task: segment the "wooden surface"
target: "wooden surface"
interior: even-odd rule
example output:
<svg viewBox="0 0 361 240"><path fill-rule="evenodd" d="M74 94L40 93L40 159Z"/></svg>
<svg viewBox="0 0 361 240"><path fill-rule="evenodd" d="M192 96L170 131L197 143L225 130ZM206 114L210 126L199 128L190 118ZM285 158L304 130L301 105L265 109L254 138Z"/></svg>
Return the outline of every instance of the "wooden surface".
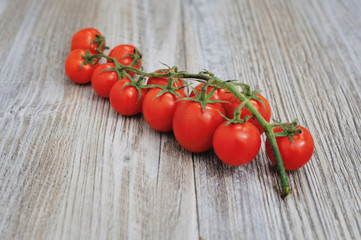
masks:
<svg viewBox="0 0 361 240"><path fill-rule="evenodd" d="M361 239L361 233L361 142L360 138L361 128L361 2L356 0L286 0L264 1L252 0L120 1L90 0L84 1L0 0L0 239L273 239ZM270 166L263 147L255 160L246 166L230 167L222 164L212 152L192 154L182 149L176 142L172 134L161 134L151 129L141 116L125 117L116 114L107 101L97 96L89 85L82 86L72 83L66 76L63 69L73 33L84 27L95 27L105 35L109 46L125 43L135 44L142 51L145 70L151 71L162 67L160 61L195 73L205 68L223 79L239 79L261 90L272 106L273 118L288 122L296 117L310 130L315 140L315 152L311 161L302 169L288 174L293 193L284 202L280 197L279 179L274 167Z"/></svg>

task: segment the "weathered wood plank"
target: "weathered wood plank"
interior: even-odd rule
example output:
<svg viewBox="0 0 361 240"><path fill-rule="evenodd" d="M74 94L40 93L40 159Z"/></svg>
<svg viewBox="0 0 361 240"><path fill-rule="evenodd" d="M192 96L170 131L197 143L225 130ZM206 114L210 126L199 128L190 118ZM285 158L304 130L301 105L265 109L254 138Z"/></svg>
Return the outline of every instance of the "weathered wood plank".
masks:
<svg viewBox="0 0 361 240"><path fill-rule="evenodd" d="M361 90L361 44L361 28L360 1L327 1L238 1L145 1L4 1L0 2L0 134L0 239L97 239L102 238L143 239L357 239L361 237L360 153ZM69 51L71 35L83 27L95 27L106 35L108 46L126 43L138 46L142 50L145 70L152 71L162 67L161 62L194 72L206 69L225 79L239 79L263 90L272 107L273 117L285 121L298 117L301 123L309 128L315 137L316 149L313 159L301 170L289 173L293 194L285 201L280 200L278 175L275 168L271 167L263 149L253 162L243 167L230 167L221 163L212 152L193 154L181 149L171 134L157 133L148 126L141 116L123 117L115 113L108 101L95 95L90 85L82 86L73 84L64 74L63 63Z"/></svg>

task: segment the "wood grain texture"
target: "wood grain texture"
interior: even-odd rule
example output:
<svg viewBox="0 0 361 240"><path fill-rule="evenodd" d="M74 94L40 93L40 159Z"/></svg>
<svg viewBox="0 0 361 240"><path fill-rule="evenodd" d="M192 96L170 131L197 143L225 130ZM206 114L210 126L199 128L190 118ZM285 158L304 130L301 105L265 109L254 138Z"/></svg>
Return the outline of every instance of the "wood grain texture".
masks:
<svg viewBox="0 0 361 240"><path fill-rule="evenodd" d="M361 1L315 0L286 1L235 0L215 1L200 0L170 1L145 0L141 1L90 1L1 0L0 6L0 239L361 239L361 233L361 138ZM230 167L221 163L212 152L193 154L186 151L177 144L172 134L161 134L151 129L141 116L124 117L115 113L108 101L97 96L89 85L81 86L72 83L65 75L63 65L70 48L70 40L74 32L84 27L95 27L105 35L109 46L125 43L137 45L143 54L144 67L148 72L162 67L160 61L195 73L205 68L224 79L239 79L261 90L271 104L274 118L290 122L295 116L314 136L316 148L313 158L304 168L288 174L293 193L286 201L281 200L278 176L275 168L270 165L263 147L255 160L246 166Z"/></svg>

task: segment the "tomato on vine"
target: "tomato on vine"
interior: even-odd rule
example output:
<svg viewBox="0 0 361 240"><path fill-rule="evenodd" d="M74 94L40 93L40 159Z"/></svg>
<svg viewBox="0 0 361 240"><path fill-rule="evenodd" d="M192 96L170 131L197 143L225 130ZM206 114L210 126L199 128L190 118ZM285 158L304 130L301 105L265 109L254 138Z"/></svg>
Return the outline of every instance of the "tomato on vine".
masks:
<svg viewBox="0 0 361 240"><path fill-rule="evenodd" d="M294 123L283 126L278 126L272 129L276 136L276 140L282 159L285 169L290 171L299 169L303 166L309 161L313 154L314 150L314 141L311 135L307 129L301 126L294 122ZM273 154L272 149L267 138L266 143L266 152L271 161L275 164L275 160Z"/></svg>
<svg viewBox="0 0 361 240"><path fill-rule="evenodd" d="M106 64L101 64L95 68L92 74L91 80L91 84L95 92L100 96L105 98L109 98L110 91L112 87L116 82L118 79L118 75L116 71L111 70L107 70L105 69L113 68L115 67L114 63L104 63Z"/></svg>
<svg viewBox="0 0 361 240"><path fill-rule="evenodd" d="M95 54L97 53L96 48L100 47L99 46L96 41L98 35L98 39L103 37L100 32L96 29L92 28L85 28L75 33L72 38L71 45L71 50L80 49L88 49L91 53ZM105 41L103 41L104 47L105 45Z"/></svg>
<svg viewBox="0 0 361 240"><path fill-rule="evenodd" d="M151 127L160 131L173 131L178 143L186 149L192 152L203 152L213 147L216 154L221 160L230 165L242 165L254 159L260 149L260 136L265 128L268 133L270 133L272 126L275 134L267 134L266 148L267 154L273 163L276 159L282 185L282 196L286 197L290 192L289 184L285 170L296 170L308 162L314 152L314 143L312 137L308 131L294 122L290 124L280 123L270 124L271 110L268 101L257 91L251 91L248 85L231 80L223 81L206 70L197 74L184 71L178 72L176 66L169 69L160 69L156 73L166 73L171 70L172 74L164 74L172 77L157 77L149 78L148 85L160 85L148 91L147 86L141 85L145 77L158 75L141 71L142 55L134 46L125 44L116 46L108 56L102 51L107 48L105 44L105 39L96 29L86 28L74 34L71 46L72 51L68 56L65 63L65 71L71 80L78 83L88 83L92 77L92 86L97 94L104 97L109 97L112 107L120 114L130 116L143 111L144 118ZM207 86L200 84L191 92L191 97L187 98L183 89L177 88L186 86L182 79L192 78L207 82ZM98 66L98 61L101 57L106 58L108 63ZM241 86L244 92L240 97L237 86ZM132 77L136 74L140 76L135 82ZM256 121L252 114L259 120L260 124ZM237 112L234 119L227 119L232 117ZM277 154L273 156L272 148ZM242 99L241 103L235 95ZM223 116L228 120L225 124Z"/></svg>
<svg viewBox="0 0 361 240"><path fill-rule="evenodd" d="M145 95L142 106L142 111L144 118L149 125L154 129L158 131L165 132L172 131L172 124L174 112L178 104L177 100L187 97L184 91L176 91L177 94L168 91L168 92L156 87L149 90L147 94Z"/></svg>
<svg viewBox="0 0 361 240"><path fill-rule="evenodd" d="M109 56L109 57L114 58L121 64L125 66L132 66L132 67L137 69L141 69L141 65L142 61L140 52L139 51L135 46L127 44L122 44L115 47L110 51ZM129 73L130 76L134 76L134 73ZM108 59L107 62L112 62L112 61Z"/></svg>
<svg viewBox="0 0 361 240"><path fill-rule="evenodd" d="M92 60L91 58L92 54L87 53L87 50L83 49L74 49L76 50L71 51L69 55L67 57L65 63L65 71L68 77L73 81L80 84L88 83L91 81L91 77L94 70L98 65L97 60Z"/></svg>
<svg viewBox="0 0 361 240"><path fill-rule="evenodd" d="M124 78L126 79L121 79L115 83L111 89L109 98L111 105L116 111L122 115L129 116L135 115L141 112L142 108L142 104L144 97L147 92L147 88L141 88L137 83L133 83L130 79ZM133 85L127 85L131 83Z"/></svg>
<svg viewBox="0 0 361 240"><path fill-rule="evenodd" d="M225 163L233 166L237 166L246 164L250 162L255 158L259 151L261 144L261 139L260 134L257 128L252 124L248 122L240 123L232 123L226 122L219 125L215 132L213 136L213 147L215 152L219 159Z"/></svg>
<svg viewBox="0 0 361 240"><path fill-rule="evenodd" d="M200 94L197 91L196 96L198 98L186 98L180 102L175 111L173 118L173 130L175 137L179 144L187 150L193 152L203 152L212 148L212 138L215 130L224 120L220 113L225 114L224 110L220 103L219 103L214 100L209 100L215 90L212 90L209 94L205 95L205 91Z"/></svg>

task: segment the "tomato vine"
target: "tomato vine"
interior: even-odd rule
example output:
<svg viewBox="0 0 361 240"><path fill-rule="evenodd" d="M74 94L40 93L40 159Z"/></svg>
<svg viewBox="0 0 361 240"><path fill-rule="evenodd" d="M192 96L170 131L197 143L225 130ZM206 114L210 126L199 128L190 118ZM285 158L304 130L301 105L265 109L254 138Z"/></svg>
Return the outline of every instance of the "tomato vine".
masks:
<svg viewBox="0 0 361 240"><path fill-rule="evenodd" d="M105 44L105 38L97 31L86 29L89 33L96 36L89 44L89 48L85 51L81 51L82 64L77 63L76 67L79 67L79 74L82 67L86 66L88 67L97 64L100 58L104 58L108 61L107 67L103 67L96 71L98 75L106 71L110 71L117 74L119 81L115 84L113 79L107 82L106 91L102 96L109 97L110 85L112 84L117 85L116 90L111 90L118 92L127 87L133 87L133 104L138 105L141 98L141 93L146 92L146 88L150 88L157 86L161 89L154 93L155 98L165 93L170 93L174 95L174 99L182 97L176 92L185 86L177 87L172 87L175 82L182 81L182 79L193 79L203 81L204 85L198 87L202 89L200 93L193 89L193 92L196 97L183 97L177 100L194 101L199 103L204 111L206 104L210 103L223 102L216 100L210 100L211 95L216 91L216 88L224 89L238 99L241 105L235 110L235 118L231 120L220 114L228 120L228 123L241 124L246 123L250 116L246 116L245 119L240 119L240 114L241 108L245 107L259 125L257 127L262 135L262 128L267 138L267 154L271 154L272 161L276 162L277 167L280 177L283 198L290 194L290 188L285 168L277 141L275 137L289 137L291 142L295 135L305 131L309 134L307 130L301 130L295 121L292 123L270 123L264 118L251 101L257 101L265 107L265 102L263 97L258 95L259 91L251 91L250 86L246 84L237 82L233 80L224 81L208 71L204 71L197 73L191 73L184 71L179 71L176 66L150 73L143 71L141 64L142 55L133 45L120 45L116 47L107 55L103 51L108 48ZM145 77L151 78L170 79L166 86L161 86L152 84L147 86L141 85ZM81 38L77 35L77 41L84 45ZM206 88L212 85L212 89L209 94ZM243 92L239 92L238 86L242 86ZM133 79L134 75L140 76L138 80ZM134 92L139 92L135 99ZM273 128L278 128L276 135ZM165 130L171 129L169 125ZM82 79L81 83L87 82ZM308 152L313 154L313 150ZM68 64L68 58L66 64Z"/></svg>

